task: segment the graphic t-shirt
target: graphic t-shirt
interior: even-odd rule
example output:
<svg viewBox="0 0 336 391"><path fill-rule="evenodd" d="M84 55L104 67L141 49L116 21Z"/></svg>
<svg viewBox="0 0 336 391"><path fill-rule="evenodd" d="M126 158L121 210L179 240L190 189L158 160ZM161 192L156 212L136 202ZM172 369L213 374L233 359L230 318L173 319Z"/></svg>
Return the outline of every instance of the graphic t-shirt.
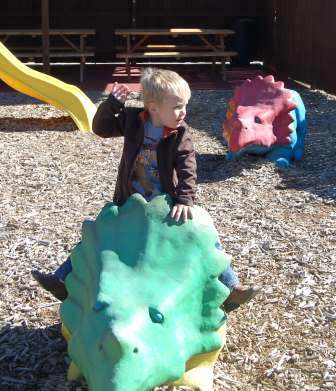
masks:
<svg viewBox="0 0 336 391"><path fill-rule="evenodd" d="M149 201L153 198L161 193L161 187L158 168L157 157L157 146L163 137L164 128L157 128L152 125L151 121L147 121L144 125L144 141L141 149L136 159L134 172L132 178L132 185L133 191L142 194L147 201Z"/></svg>

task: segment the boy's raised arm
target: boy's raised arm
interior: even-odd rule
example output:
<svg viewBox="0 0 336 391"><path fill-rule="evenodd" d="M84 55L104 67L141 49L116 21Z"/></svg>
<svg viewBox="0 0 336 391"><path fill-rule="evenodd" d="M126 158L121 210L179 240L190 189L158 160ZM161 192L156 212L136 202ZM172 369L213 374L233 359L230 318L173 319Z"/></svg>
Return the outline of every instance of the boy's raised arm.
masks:
<svg viewBox="0 0 336 391"><path fill-rule="evenodd" d="M114 83L112 91L107 100L101 103L93 119L92 127L94 133L104 138L113 137L123 136L125 123L125 108L124 104L130 91L127 86L118 83Z"/></svg>

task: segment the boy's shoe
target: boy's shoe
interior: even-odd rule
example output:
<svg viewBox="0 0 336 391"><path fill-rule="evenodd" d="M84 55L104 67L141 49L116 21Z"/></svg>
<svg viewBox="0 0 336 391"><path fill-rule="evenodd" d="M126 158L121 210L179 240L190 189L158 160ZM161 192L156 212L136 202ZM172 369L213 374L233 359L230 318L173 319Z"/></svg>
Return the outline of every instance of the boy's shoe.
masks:
<svg viewBox="0 0 336 391"><path fill-rule="evenodd" d="M229 313L230 312L240 307L240 305L247 303L249 301L257 295L260 290L260 288L255 286L253 286L246 288L240 285L238 285L233 289L223 305L225 312Z"/></svg>
<svg viewBox="0 0 336 391"><path fill-rule="evenodd" d="M49 292L60 301L64 301L68 295L67 292L64 282L60 281L54 274L48 273L42 273L36 270L32 270L31 273L33 277L43 288Z"/></svg>

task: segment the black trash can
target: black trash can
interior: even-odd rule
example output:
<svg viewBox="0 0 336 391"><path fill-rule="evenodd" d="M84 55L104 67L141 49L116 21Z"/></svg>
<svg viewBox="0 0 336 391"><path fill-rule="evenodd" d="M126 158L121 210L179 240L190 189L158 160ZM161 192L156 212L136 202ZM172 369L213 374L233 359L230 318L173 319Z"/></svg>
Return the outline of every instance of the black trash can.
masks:
<svg viewBox="0 0 336 391"><path fill-rule="evenodd" d="M233 40L232 44L233 48L239 55L232 57L231 64L234 66L245 66L249 64L256 52L257 42L257 24L255 19L249 18L242 18L237 20L235 24L234 29L237 33L233 36Z"/></svg>

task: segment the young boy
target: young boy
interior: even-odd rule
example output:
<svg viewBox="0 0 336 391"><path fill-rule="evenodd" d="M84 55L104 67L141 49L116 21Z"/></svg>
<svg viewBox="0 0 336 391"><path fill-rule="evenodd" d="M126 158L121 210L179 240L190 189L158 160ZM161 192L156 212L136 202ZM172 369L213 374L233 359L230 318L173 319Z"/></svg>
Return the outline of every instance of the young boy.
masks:
<svg viewBox="0 0 336 391"><path fill-rule="evenodd" d="M130 91L126 86L115 83L112 92L106 101L100 105L93 120L93 132L102 137L124 137L124 146L117 179L113 201L118 205L124 204L130 195L136 192L142 194L147 201L162 193L169 193L173 200L173 207L171 211L171 216L177 223L180 219L184 224L188 218L193 219L192 210L196 189L196 167L195 152L188 127L184 120L186 113L186 107L191 95L188 83L176 73L168 70L148 68L142 74L141 81L144 104L144 110L139 108L127 107L124 104ZM32 272L33 277L47 290L60 300L64 300L67 294L64 282L66 275L72 270L70 257L52 274L48 274L37 271ZM231 294L224 304L224 308L229 311L238 307L252 298L256 292L254 288L245 289L240 286L236 275L231 268L221 276L221 281L231 289Z"/></svg>

